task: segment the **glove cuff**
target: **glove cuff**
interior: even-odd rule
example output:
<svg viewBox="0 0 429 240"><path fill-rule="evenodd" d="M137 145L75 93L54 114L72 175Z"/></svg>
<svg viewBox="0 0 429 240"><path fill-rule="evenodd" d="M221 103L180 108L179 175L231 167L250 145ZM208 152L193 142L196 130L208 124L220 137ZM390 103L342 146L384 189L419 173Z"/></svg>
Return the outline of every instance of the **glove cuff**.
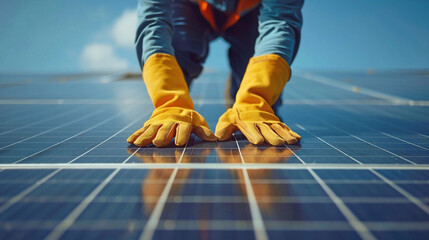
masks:
<svg viewBox="0 0 429 240"><path fill-rule="evenodd" d="M147 90L155 108L178 107L189 109L194 109L193 103L189 95L189 90L182 71L175 57L171 55L162 53L158 53L150 56L145 63L142 74L143 79L146 85Z"/></svg>
<svg viewBox="0 0 429 240"><path fill-rule="evenodd" d="M290 68L286 61L280 56L275 54L269 54L251 58L249 62L244 76L236 96L236 105L238 106L242 105L251 106L255 109L272 112L271 106L274 104L279 97L286 83L289 79L291 74Z"/></svg>

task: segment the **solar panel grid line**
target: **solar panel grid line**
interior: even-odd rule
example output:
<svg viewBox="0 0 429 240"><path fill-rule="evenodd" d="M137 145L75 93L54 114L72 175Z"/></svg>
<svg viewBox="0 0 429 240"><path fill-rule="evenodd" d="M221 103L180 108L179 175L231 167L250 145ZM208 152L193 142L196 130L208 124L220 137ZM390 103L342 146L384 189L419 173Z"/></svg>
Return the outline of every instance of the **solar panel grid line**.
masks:
<svg viewBox="0 0 429 240"><path fill-rule="evenodd" d="M72 120L60 125L45 131L39 133L26 138L16 142L10 144L0 148L0 150L2 150L14 145L24 142L28 140L44 134L61 128L82 120L88 118L97 114L103 111L102 109L98 109L98 110L92 112L88 114Z"/></svg>
<svg viewBox="0 0 429 240"><path fill-rule="evenodd" d="M368 126L369 125L365 125L360 122L349 118L345 118L345 117L335 113L330 113L331 115L335 115L335 116L346 120L353 123L354 124L364 127L364 128L372 130L388 136L407 143L411 145L418 146L413 143L409 142L397 137L395 137L391 135ZM409 130L398 125L393 125L393 124L386 121L383 121L383 122L378 119L373 119L373 120L381 123L390 125L395 127L396 128L414 133L417 133ZM343 106L339 106L336 108L344 109L344 107ZM368 108L366 109L370 109L372 108Z"/></svg>
<svg viewBox="0 0 429 240"><path fill-rule="evenodd" d="M355 89L354 91L355 86L347 83L342 82L320 75L299 70L295 71L295 75L308 80L313 81L327 85L332 87L337 88L356 93ZM365 88L359 87L359 91L357 93L369 96L371 97L383 99L391 101L395 103L405 103L412 104L414 101L410 99L397 96Z"/></svg>
<svg viewBox="0 0 429 240"><path fill-rule="evenodd" d="M140 240L151 240L153 237L155 231L158 226L161 216L163 210L169 194L170 192L178 171L183 158L185 152L187 148L188 143L186 143L179 159L176 166L173 170L161 194L158 199L156 204L144 228L139 237Z"/></svg>
<svg viewBox="0 0 429 240"><path fill-rule="evenodd" d="M248 200L248 202L252 219L252 224L254 229L255 237L256 240L267 240L268 238L267 230L266 230L263 218L260 210L258 204L255 194L253 190L247 170L243 168L242 170L245 183L246 193ZM247 164L246 163L243 156L239 145L237 139L233 133L233 137L236 143L241 160L243 165Z"/></svg>
<svg viewBox="0 0 429 240"><path fill-rule="evenodd" d="M419 231L423 231L428 230L429 226L429 222L400 222L402 223L394 222L381 222L383 223L377 222L365 222L365 224L370 230L375 231L414 231L412 230Z"/></svg>
<svg viewBox="0 0 429 240"><path fill-rule="evenodd" d="M428 206L420 200L412 195L402 188L376 171L370 169L370 171L380 178L393 188L404 196L411 202L413 203L422 210L428 215L429 215L429 206Z"/></svg>
<svg viewBox="0 0 429 240"><path fill-rule="evenodd" d="M129 161L132 157L133 158L136 153L141 149L141 147L137 147L139 148L135 148L137 149L125 159L126 160L121 163L122 164L126 164L128 160Z"/></svg>
<svg viewBox="0 0 429 240"><path fill-rule="evenodd" d="M381 114L392 119L394 119L402 115L400 114L404 114L404 108L388 108L390 109L386 109L386 111L382 111L382 112L378 114ZM406 109L407 111L406 113L409 118L414 119L420 119L425 117L425 113L424 112L416 111L409 111L411 110L418 107L419 106L408 106L410 107ZM377 109L375 109L375 106L372 106L368 105L367 108L372 111L377 113Z"/></svg>
<svg viewBox="0 0 429 240"><path fill-rule="evenodd" d="M205 184L210 183L217 183L221 184L230 183L246 183L241 179L214 179L189 178L187 179L176 179L175 183ZM328 184L383 184L387 183L383 180L378 178L376 179L352 179L354 180L346 179L325 179L324 182ZM307 184L318 183L313 179L253 179L252 182L262 184L279 184L283 183L298 184ZM99 183L99 181L94 179L49 179L49 183L73 184L76 183L82 184L87 183L89 184L94 183ZM429 185L429 180L389 180L396 184L420 184ZM9 179L7 180L0 180L0 183L34 184L34 179ZM126 180L122 179L118 180L116 179L111 182L118 183L124 183L128 184L141 183L141 180L132 179ZM166 183L168 180L151 180L150 183ZM370 170L372 173L373 168L365 169L361 169L352 168L343 170ZM188 170L194 168L187 168L182 166L180 170ZM282 169L285 170L307 170L305 169ZM128 169L139 170L135 168L128 168ZM228 170L226 169L214 169L217 170ZM231 170L242 170L240 168ZM35 182L40 185L39 180ZM329 168L329 170L337 170L335 169ZM387 169L390 170L399 170L397 169ZM108 170L111 168L107 168L103 170ZM84 171L89 169L80 169ZM197 169L201 171L205 169ZM266 170L266 167L261 169ZM123 168L117 168L121 170ZM380 170L386 170L385 168ZM202 195L197 197L203 197Z"/></svg>
<svg viewBox="0 0 429 240"><path fill-rule="evenodd" d="M350 108L347 108L342 105L343 104L337 104L339 105L335 105L335 107L342 109L346 111L350 111ZM380 111L376 110L375 112L378 114L387 114L387 111ZM315 95L312 91L308 91L307 94L308 95ZM341 115L337 114L335 114L337 116L343 119L345 119L345 117ZM371 107L369 105L363 104L366 105L366 109L371 109ZM394 125L388 122L383 122L386 124L393 126ZM376 118L373 119L373 121L377 121L380 122L380 120ZM395 115L388 115L391 117L395 117ZM359 123L355 123L362 126L364 126L363 125ZM311 106L314 104L309 104L307 105ZM325 96L330 97L329 95L325 95ZM352 119L346 119L350 121ZM331 112L331 114L334 114L334 113ZM396 106L396 102L394 105ZM292 94L294 93L293 91ZM408 128L407 130L409 131ZM397 127L396 125L395 127ZM403 127L402 129L404 129Z"/></svg>
<svg viewBox="0 0 429 240"><path fill-rule="evenodd" d="M379 106L409 106L410 104L406 102L393 102L381 99L377 100L351 100L345 99L340 101L336 100L327 99L323 100L288 100L288 102L282 104L287 105L313 105L346 106L368 106L372 105ZM412 107L413 106L429 106L429 101L413 101Z"/></svg>
<svg viewBox="0 0 429 240"><path fill-rule="evenodd" d="M0 105L69 105L69 104L73 105L77 104L82 105L95 105L102 104L100 105L111 104L117 104L119 100L103 99L67 99L58 98L54 99L0 99ZM132 101L126 100L127 101L122 101L123 104L132 103Z"/></svg>
<svg viewBox="0 0 429 240"><path fill-rule="evenodd" d="M385 149L378 146L363 139L349 133L325 121L322 121L326 124L349 135L362 141L368 144L378 148L382 150L400 158L406 161L416 165L416 163L401 156ZM411 145L415 145L409 142L398 138L391 135L380 132L386 135L395 139L400 140L407 143ZM372 128L368 128L375 131L379 131ZM349 157L353 159L355 159L350 156L346 155ZM365 126L362 124L358 124L363 126ZM418 146L418 145L416 146L420 147L422 146ZM355 122L354 120L353 122Z"/></svg>
<svg viewBox="0 0 429 240"><path fill-rule="evenodd" d="M9 207L13 205L13 204L21 199L27 194L33 190L38 186L49 179L51 177L61 170L61 169L62 168L58 169L54 172L45 178L44 177L43 181L40 181L25 190L24 191L8 201L8 203L3 205L0 209L0 213L7 209ZM88 129L86 130L88 131L105 123L106 122L111 120L119 115L119 114L116 115L111 117L103 121L98 124L94 125ZM119 169L116 169L116 171L119 171ZM136 121L139 120L141 119L137 119ZM79 133L82 134L82 133L83 132ZM60 142L61 143L65 141ZM57 145L59 144L54 144Z"/></svg>
<svg viewBox="0 0 429 240"><path fill-rule="evenodd" d="M384 107L369 105L374 103L365 101L347 110L342 104L349 99L347 95L333 91L332 97L325 101L328 89L310 91L299 85L292 90L298 90L292 95L301 98L305 96L304 100L295 101L283 107L292 112L298 109L297 114L289 115L287 120L305 127L315 135L304 133L301 150L296 147L283 146L284 149L288 149L295 158L293 162L269 163L248 163L247 156L251 157L248 152L243 151L242 156L246 164L226 163L219 160L213 160L199 161L198 153L195 149L204 148L205 144L198 146L199 143L187 147L194 160L183 162L179 165L175 162L163 163L155 163L139 162L138 149L130 148L127 155L123 154L113 149L119 149L127 144L121 138L131 130L126 129L120 134L94 149L94 154L88 154L85 158L92 159L92 163L83 163L83 161L76 161L70 164L55 163L55 157L60 154L40 153L50 159L44 164L31 164L27 166L22 162L14 165L0 164L0 169L51 169L55 170L64 169L69 169L76 173L79 169L95 169L99 171L110 169L120 171L130 169L141 169L149 172L156 169L170 169L179 168L178 173L184 169L195 171L208 170L237 171L242 172L246 171L251 179L252 189L257 194L257 184L291 184L298 188L307 184L314 184L321 185L314 179L276 179L276 177L269 177L265 179L255 179L250 175L250 170L276 170L283 171L287 174L289 170L311 170L318 174L323 181L366 227L376 238L384 239L388 236L406 236L411 233L407 239L412 239L424 236L429 224L428 219L418 214L413 219L412 214L419 211L427 215L405 196L380 178L376 180L369 180L364 178L348 179L331 179L319 174L319 170L339 170L338 174L344 170L371 170L376 171L423 204L429 204L429 199L422 190L428 185L424 178L402 178L390 178L394 176L398 176L399 172L410 172L410 170L429 170L429 165L425 163L425 157L429 157L424 150L429 147L423 138L416 131L423 129L420 133L424 134L423 121L406 131L400 123L408 124L413 122L415 118L422 119L425 111L418 112L417 108L410 108L398 107L386 102L380 104L393 106L385 107L386 111L379 111ZM294 236L319 236L324 239L328 236L341 236L345 232L355 232L345 219L341 221L315 221L318 217L305 215L309 204L319 203L334 204L329 195L310 197L306 196L294 197L294 193L290 195L280 196L257 196L257 206L261 208L261 203L267 202L279 204L289 204L304 207L298 210L297 221L274 220L266 216L262 209L260 209L269 238L277 239L290 234ZM194 236L203 229L209 234L216 232L221 233L225 232L246 231L253 235L254 229L252 221L244 220L216 220L214 215L205 215L209 219L201 219L192 215L190 218L182 216L178 219L174 220L170 217L165 220L161 216L154 232L153 238L183 233L180 237ZM137 235L146 222L130 218L130 224L122 219L112 221L104 217L87 220L78 218L65 233L64 237L82 236L107 236L113 238L115 232L123 232L130 227L134 230L137 226ZM207 197L197 190L196 195L180 197L180 201L169 194L160 215L174 216L174 213L181 205L166 206L177 202L193 204L189 207L212 206L208 203L228 204L233 203L248 204L247 198L232 196L225 197L221 196ZM24 206L29 206L33 203L45 203L45 201L68 204L75 203L74 209L87 195L66 197L62 196L51 197L49 192L39 192L43 195L29 194L18 202ZM23 221L12 219L7 219L11 229L4 231L14 231L24 229L28 232L35 233L39 232L43 229L50 230L57 221L47 220L40 220L40 226L30 219ZM122 127L122 121L119 127L115 126L114 130L106 128L96 129L82 139L78 138L76 143L68 144L60 145L59 148L67 148L70 153L75 153L79 145L91 142L97 136L102 139L96 140L95 144L107 138L107 133L112 134ZM93 203L103 204L115 209L116 205L110 206L113 203L125 205L129 203L145 205L141 201L141 196L136 191L132 197L101 196L94 199L89 206ZM242 181L224 179L216 180L198 177L186 180L179 178L177 174L173 180L173 184L243 184ZM319 120L328 122L335 126L394 153L414 161L418 157L422 160L416 160L417 165L413 165L400 159L396 160L377 161L382 158L392 159L396 157L372 146L325 124ZM380 112L387 112L393 116L402 111L405 116L412 113L412 119L393 118L392 124L387 124L391 118L386 117L376 118L384 114L375 115L374 124L369 124L371 119L365 115L357 116L369 112L372 107ZM379 218L375 210L374 216L369 217L364 214L372 210L366 206L392 207L397 206L399 213L406 217L381 212ZM45 185L45 189L50 183L65 184L89 184L98 185L96 179L85 179L74 181L55 178ZM303 113L316 108L325 108L326 114L322 113L318 118L307 118ZM75 125L58 132L61 136L74 134L83 127ZM117 181L126 185L139 184L140 180L136 178L129 181L113 178L108 185ZM364 163L359 165L354 161L335 164L333 162L348 158L346 154ZM368 185L358 194L349 191L349 186ZM122 162L110 163L106 157L111 154L120 156ZM206 108L212 101L206 98L198 100L193 103L204 103L200 108ZM236 138L233 143L239 145L240 151L245 148L246 141ZM319 154L333 160L325 162L313 159L315 154ZM210 105L216 111L223 106L224 101L217 101L215 105ZM160 148L159 152L165 159L169 158L170 152ZM383 185L391 190L372 195L373 191L379 189L383 190ZM207 145L206 149L213 150L213 146L223 148L223 142L212 145ZM144 200L155 202L159 198L147 196ZM17 179L16 183L28 184L27 179ZM13 152L7 152L3 158L18 155ZM405 140L401 141L383 134L383 132ZM407 209L410 205L417 210L410 209L409 215L402 209ZM330 106L314 106L317 101ZM51 142L48 138L40 137L41 142ZM261 158L270 158L262 152L258 153ZM25 153L34 148L23 146ZM9 197L1 197L0 202L4 203ZM129 116L124 116L125 124L129 123ZM216 151L209 154L212 159L217 155ZM336 99L338 104L332 104L329 99ZM293 217L293 211L283 217ZM208 84L201 84L201 88L208 88ZM353 121L362 120L361 124L354 124ZM91 118L85 126L94 123ZM128 108L132 107L121 104L121 108ZM409 144L404 141L416 144L422 148ZM65 108L57 108L58 112L62 112ZM101 231L95 235L89 233L95 231ZM222 94L222 88L218 86L219 93ZM193 224L203 220L204 224ZM337 118L337 114L342 114L342 118ZM393 173L395 171L397 175L384 175ZM88 213L85 209L82 214L86 215ZM318 137L330 144L325 143L316 137ZM30 130L39 129L32 126ZM407 164L401 165L398 160ZM343 153L339 152L334 148L340 149ZM361 203L366 207L358 207ZM174 212L166 214L166 210ZM111 111L111 106L105 106ZM170 232L164 235L160 232ZM407 153L408 148L413 151ZM3 225L4 221L0 221L0 225ZM351 100L356 98L350 95ZM398 124L396 128L391 125ZM89 145L86 150L94 145ZM206 112L200 112L205 116ZM8 209L7 214L12 213ZM25 225L19 229L19 225ZM278 211L283 209L279 206ZM40 106L41 110L46 109ZM344 123L340 125L342 119ZM4 183L0 179L0 184ZM162 179L163 183L167 182ZM277 233L273 235L273 231Z"/></svg>
<svg viewBox="0 0 429 240"><path fill-rule="evenodd" d="M429 136L424 134L419 133L417 134L426 138L429 138Z"/></svg>
<svg viewBox="0 0 429 240"><path fill-rule="evenodd" d="M181 197L179 202L186 203L202 203L200 202L209 203L248 203L247 198L239 197L211 196L211 197L195 195L190 197ZM271 196L267 197L260 197L260 202L281 203L332 203L331 199L326 197L274 197ZM404 197L340 197L344 203L410 203L410 200ZM94 202L103 203L109 202L110 203L130 203L141 202L141 198L135 197L120 198L114 197L100 197L92 201ZM74 203L78 203L82 201L82 197L50 197L49 202ZM27 196L27 195L20 199L19 202L43 203L47 201L47 197L41 197ZM168 198L166 202L169 203L175 203L179 201L174 198ZM331 182L325 181L326 184L341 184L341 182ZM429 199L422 199L421 203L429 203ZM147 198L151 201L157 201L156 196L151 198ZM416 185L421 183L412 183ZM371 185L375 183L367 183ZM316 181L312 184L318 183ZM386 184L384 181L382 185ZM194 182L189 184L195 184Z"/></svg>
<svg viewBox="0 0 429 240"><path fill-rule="evenodd" d="M0 230L9 230L13 229L26 230L45 229L47 230L50 229L56 225L56 221L42 221L44 222L36 221L30 221L26 220L28 221L18 221L8 222L6 223L0 222Z"/></svg>
<svg viewBox="0 0 429 240"><path fill-rule="evenodd" d="M19 116L23 117L24 114L22 113L27 113L28 111L28 109L22 108L17 108L16 106L10 105L6 105L1 107L6 108L8 107L10 109L4 109L3 112L0 113L1 114L0 117L4 117ZM43 106L35 106L35 108L37 111L39 107L40 108ZM45 111L52 111L52 109L49 109Z"/></svg>
<svg viewBox="0 0 429 240"><path fill-rule="evenodd" d="M33 115L28 115L26 110L18 108L20 111L13 112L12 114L5 114L2 116L0 116L2 118L6 119L13 118L7 121L2 121L1 123L5 125L7 124L14 123L23 119L33 118ZM55 110L50 108L46 109L45 107L44 111L37 111L37 115L41 114L45 114L48 113L55 112ZM21 116L19 117L15 117L15 115ZM39 107L40 109L40 106Z"/></svg>
<svg viewBox="0 0 429 240"><path fill-rule="evenodd" d="M290 231L328 231L345 231L354 230L348 222L340 221L332 221L328 222L322 221L295 221L269 220L270 230L273 231L285 230ZM253 230L253 226L249 221L237 220L211 220L209 225L201 225L201 227L196 228L200 222L199 220L180 220L175 223L175 229L180 230L190 230L194 231L203 230L236 230L240 231L247 230ZM145 225L144 221L133 220L127 221L85 221L81 220L75 223L67 230L82 230L99 231L122 230L131 225L138 226ZM429 222L370 222L363 222L370 231L423 231L428 229ZM42 229L50 230L57 225L55 221L16 221L9 222L7 227L0 226L0 228L27 230ZM167 221L160 221L160 230L171 230Z"/></svg>
<svg viewBox="0 0 429 240"><path fill-rule="evenodd" d="M59 118L73 113L79 110L79 108L78 108L67 111L65 111L59 114L56 114L50 117L34 122L32 122L26 125L13 129L0 133L0 136L6 134L13 132L30 127L41 123L49 121L53 119ZM28 116L25 117L28 118L32 117L31 116L30 114L30 117ZM17 119L14 120L17 121Z"/></svg>
<svg viewBox="0 0 429 240"><path fill-rule="evenodd" d="M20 115L21 112L26 112L22 109L17 108L13 108L9 106L9 109L5 109L1 112L0 113L0 117L7 117L15 115Z"/></svg>
<svg viewBox="0 0 429 240"><path fill-rule="evenodd" d="M407 162L412 164L417 165L416 163L404 157L394 153L379 146L375 144L369 142L348 132L329 123L320 119L317 120L327 125L340 131L363 142L381 150L386 152L403 160Z"/></svg>
<svg viewBox="0 0 429 240"><path fill-rule="evenodd" d="M45 151L61 144L67 141L85 133L106 123L122 115L122 113L118 113L113 116L110 117L82 131L67 138L56 143L37 152L22 158L12 163L12 164L16 164L34 156L35 156Z"/></svg>
<svg viewBox="0 0 429 240"><path fill-rule="evenodd" d="M429 207L417 198L416 198L400 187L394 183L372 169L369 170L372 172L382 179L393 188L399 192L403 195L410 201L412 202L425 212L428 215ZM331 124L324 122L327 124L356 138L364 142L381 149L391 154L401 158L402 159L404 158L403 157L389 151L376 145L364 140L341 129L336 127ZM393 137L392 135L388 135L388 136L398 140L403 140ZM409 144L411 144L410 143L406 141L405 142ZM409 160L407 159L403 159L407 161ZM409 161L414 164L416 163ZM376 129L371 129L374 130ZM422 146L417 146L420 147Z"/></svg>
<svg viewBox="0 0 429 240"><path fill-rule="evenodd" d="M333 113L329 113L335 116L346 120L353 123L354 124L358 125L370 130L375 131L390 137L395 139L409 144L426 150L429 150L429 149L426 148L410 142L386 133L378 130L367 125L365 125L358 121L352 120L354 119L347 118L339 114ZM404 130L412 132L409 130L401 127L397 125L394 126L397 128ZM388 124L392 125L391 123L384 121L383 124ZM343 106L339 106L336 108L344 109L344 107ZM378 119L372 119L375 121L382 122ZM417 133L415 132L413 132L413 133Z"/></svg>
<svg viewBox="0 0 429 240"><path fill-rule="evenodd" d="M292 153L301 163L305 165L306 164L302 159L302 158L298 156L295 152L291 150L289 146L286 144L283 145L288 149L289 149L290 153L291 151Z"/></svg>
<svg viewBox="0 0 429 240"><path fill-rule="evenodd" d="M372 121L378 122L383 124L391 126L398 129L401 129L402 131L406 131L411 133L420 135L422 134L411 130L408 128L401 127L400 125L396 125L388 121L381 121L381 120L377 118L373 118ZM364 127L368 129L371 129L375 131L382 132L378 130L377 130L352 119L348 118L346 118L340 114L330 113L331 114L336 116L337 117L344 119L360 126ZM389 117L396 117L397 115L388 114L390 113L387 111L380 111L376 109L372 110L374 109L370 106L366 106L366 109L373 112L378 114L382 114ZM340 105L335 107L339 108L337 109L350 110L348 109L347 109L343 106Z"/></svg>
<svg viewBox="0 0 429 240"><path fill-rule="evenodd" d="M357 163L361 165L363 165L364 164L353 157L349 155L343 151L329 143L321 138L317 136L311 132L307 130L302 126L298 124L296 124L297 127L309 133L318 139L332 148L336 150Z"/></svg>
<svg viewBox="0 0 429 240"><path fill-rule="evenodd" d="M97 144L97 145L86 151L85 152L69 161L67 164L70 164L74 162L78 159L92 151L111 139L116 136L120 133L127 129L131 126L140 121L148 115L148 113L144 114L139 118L137 118L115 133L101 142ZM125 139L124 140L125 142Z"/></svg>
<svg viewBox="0 0 429 240"><path fill-rule="evenodd" d="M269 164L261 163L248 163L244 166L239 166L242 164L227 163L229 164L209 163L188 163L182 164L181 168L188 169L286 169L336 169L340 170L355 169L375 169L382 170L380 169L391 170L399 169L410 170L429 170L429 165L427 164L410 165L388 164L361 164L363 165L355 164L315 164L309 163L305 164L279 164L273 163ZM114 163L75 163L71 164L67 163L48 163L32 164L0 164L0 169L56 169L60 168L65 169L141 169L165 169L177 167L178 163L147 163L143 164L135 163L120 164Z"/></svg>
<svg viewBox="0 0 429 240"><path fill-rule="evenodd" d="M74 208L72 212L53 229L45 239L50 240L55 240L60 239L63 234L71 227L76 220L88 206L92 201L104 188L110 181L119 171L119 169L116 169L100 184L75 208Z"/></svg>
<svg viewBox="0 0 429 240"><path fill-rule="evenodd" d="M332 203L332 199L325 197L277 197L269 196L265 198L261 197L259 198L261 202L265 201L265 200L271 203ZM410 202L407 198L385 197L342 197L343 203L408 203ZM213 196L209 198L205 196L200 196L197 195L190 197L182 197L180 202L193 203L207 202L214 203L237 202L246 204L247 200L240 197L213 197ZM337 184L343 182L329 182L325 181L326 184ZM168 202L174 202L175 200L170 199ZM113 199L109 199L109 201L113 201ZM316 180L313 184L317 183ZM136 200L129 200L132 201L138 201ZM34 199L35 202L38 199ZM375 184L373 183L367 183L370 184ZM382 183L385 184L385 182ZM429 202L429 200L426 201Z"/></svg>
<svg viewBox="0 0 429 240"><path fill-rule="evenodd" d="M421 146L417 144L415 144L406 140L400 138L384 132L381 133L383 134L390 137L398 140L411 145L415 146L424 150L428 150L429 152L429 149L425 147Z"/></svg>
<svg viewBox="0 0 429 240"><path fill-rule="evenodd" d="M362 239L367 240L375 240L377 239L369 230L354 214L346 205L333 191L312 169L309 169L310 174L312 175L323 189L325 191L332 201L341 212L353 228L359 235Z"/></svg>
<svg viewBox="0 0 429 240"><path fill-rule="evenodd" d="M324 231L328 230L333 231L340 231L353 230L347 222L335 221L331 221L328 223L321 221L288 221L270 220L266 221L270 226L270 231L283 230L287 230L296 231L300 230L311 231ZM175 224L175 229L186 230L191 230L195 231L200 230L236 230L240 231L247 230L253 230L253 225L249 221L241 220L211 220L207 225L203 225L199 228L195 228L201 222L197 220L180 220ZM172 230L164 226L164 230ZM169 225L167 224L159 224L162 225Z"/></svg>
<svg viewBox="0 0 429 240"><path fill-rule="evenodd" d="M329 143L321 138L317 136L314 136L318 139L330 146L334 149L343 154L354 161L361 165L364 164L353 157L349 155L343 151Z"/></svg>
<svg viewBox="0 0 429 240"><path fill-rule="evenodd" d="M379 149L384 151L401 159L412 164L416 165L418 164L404 157L394 153L388 150L376 145L376 144L371 143L363 139L352 134L348 134L351 136L355 138L360 140L361 141L366 143Z"/></svg>
<svg viewBox="0 0 429 240"><path fill-rule="evenodd" d="M59 168L46 176L40 180L37 181L33 184L18 194L11 198L6 202L2 205L0 207L0 214L2 213L16 203L21 200L28 194L38 187L39 186L44 183L50 179L56 174L63 169Z"/></svg>
<svg viewBox="0 0 429 240"><path fill-rule="evenodd" d="M371 105L382 106L409 106L409 104L400 102L401 103L386 101L388 100L351 100L345 99L340 101L336 100L328 99L320 100L322 99L316 100L311 100L307 99L307 100L301 99L303 100L286 99L288 100L281 105L312 105L343 106L341 105L352 106L356 105L359 106L367 106ZM204 100L200 99L193 100L194 104L199 104L203 101L205 105L222 105L230 102L223 99L208 99ZM416 101L412 106L429 106L429 101ZM135 103L131 101L126 101L119 104L129 105L133 104L147 105L147 103ZM101 102L97 103L97 104L118 104L118 102L108 101L106 100L105 102ZM288 96L297 96L289 91ZM69 104L78 104L70 102ZM53 103L44 103L47 104L55 104ZM86 103L89 104L96 104L96 103ZM63 104L62 102L57 104Z"/></svg>
<svg viewBox="0 0 429 240"><path fill-rule="evenodd" d="M372 239L376 239L375 237L367 228L353 213L344 203L332 190L312 169L307 169L311 174L321 186L342 213L347 220L363 239L367 240ZM314 136L318 139L335 149L346 156L350 158L361 165L362 163L341 150L332 145L314 134L304 128L300 124L296 127L298 127Z"/></svg>

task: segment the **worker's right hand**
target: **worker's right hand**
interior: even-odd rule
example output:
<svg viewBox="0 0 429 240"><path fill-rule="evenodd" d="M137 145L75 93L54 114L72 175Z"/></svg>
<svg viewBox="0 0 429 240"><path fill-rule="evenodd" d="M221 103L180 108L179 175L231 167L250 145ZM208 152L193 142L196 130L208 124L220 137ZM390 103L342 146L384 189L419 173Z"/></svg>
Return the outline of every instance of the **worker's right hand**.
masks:
<svg viewBox="0 0 429 240"><path fill-rule="evenodd" d="M147 60L143 69L143 79L145 83L150 97L155 108L151 117L142 128L133 133L126 141L140 147L146 146L152 143L158 147L163 147L168 145L174 136L176 146L182 146L186 144L192 132L202 139L209 141L216 141L215 135L210 131L207 123L203 117L194 110L194 106L189 94L189 90L182 72L179 65L174 57L168 54L153 54Z"/></svg>
<svg viewBox="0 0 429 240"><path fill-rule="evenodd" d="M188 142L191 133L195 133L200 138L207 141L216 141L216 137L210 130L204 118L200 114L193 110L189 109L169 107L171 108L155 109L150 119L145 122L144 126L131 135L127 140L128 143L131 143L137 146L142 147L149 145L152 143L158 147L165 147L171 142L173 137L175 137L175 145L182 146Z"/></svg>

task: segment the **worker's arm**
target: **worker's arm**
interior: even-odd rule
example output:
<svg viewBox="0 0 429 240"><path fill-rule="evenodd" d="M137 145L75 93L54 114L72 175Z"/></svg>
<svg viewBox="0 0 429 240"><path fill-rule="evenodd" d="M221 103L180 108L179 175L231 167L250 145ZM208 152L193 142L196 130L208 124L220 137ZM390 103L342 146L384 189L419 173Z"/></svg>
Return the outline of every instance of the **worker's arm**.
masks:
<svg viewBox="0 0 429 240"><path fill-rule="evenodd" d="M290 65L297 51L300 38L300 30L302 21L301 10L303 1L271 0L262 0L262 5L259 18L259 36L255 45L255 55L250 60L236 96L235 102L232 108L228 109L219 119L216 129L215 135L222 141L228 139L235 131L240 130L252 144L259 144L266 142L273 145L292 144L297 143L301 138L298 134L294 132L275 115L271 107L280 96L285 85L289 79L291 74Z"/></svg>
<svg viewBox="0 0 429 240"><path fill-rule="evenodd" d="M174 137L176 146L182 146L186 144L191 134L194 133L202 139L215 142L216 138L210 130L206 121L199 113L194 110L194 106L189 94L189 90L182 71L175 57L171 41L172 37L171 10L171 0L139 0L138 7L138 16L139 22L136 40L136 48L142 69L142 74L146 87L155 109L152 114L149 120L145 122L144 126L132 134L126 141L141 147L153 144L158 147L163 147L168 145Z"/></svg>
<svg viewBox="0 0 429 240"><path fill-rule="evenodd" d="M300 41L300 35L302 23L302 18L301 9L303 4L303 0L262 0L262 6L260 10L258 31L260 32L255 44L255 52L254 56L259 56L269 54L275 54L281 56L290 66L297 52Z"/></svg>
<svg viewBox="0 0 429 240"><path fill-rule="evenodd" d="M165 53L174 56L174 50L172 46L172 25L171 0L138 0L137 14L138 18L138 25L135 42L135 45L140 65L143 67L145 61L154 53Z"/></svg>

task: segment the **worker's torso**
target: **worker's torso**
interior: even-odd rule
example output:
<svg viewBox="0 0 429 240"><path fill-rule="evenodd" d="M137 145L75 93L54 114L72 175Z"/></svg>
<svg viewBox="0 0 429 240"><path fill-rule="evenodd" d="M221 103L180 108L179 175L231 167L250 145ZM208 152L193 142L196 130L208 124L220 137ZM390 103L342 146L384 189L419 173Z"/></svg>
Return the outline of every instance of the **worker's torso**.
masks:
<svg viewBox="0 0 429 240"><path fill-rule="evenodd" d="M216 31L221 31L225 30L235 24L245 13L250 11L258 6L261 0L190 0L199 4L201 13L204 17ZM219 16L215 12L219 12L224 14L220 22Z"/></svg>
<svg viewBox="0 0 429 240"><path fill-rule="evenodd" d="M236 10L237 4L240 1L238 0L205 0L210 6L222 12L226 13L230 13ZM198 2L198 0L197 0L193 0L191 1Z"/></svg>

